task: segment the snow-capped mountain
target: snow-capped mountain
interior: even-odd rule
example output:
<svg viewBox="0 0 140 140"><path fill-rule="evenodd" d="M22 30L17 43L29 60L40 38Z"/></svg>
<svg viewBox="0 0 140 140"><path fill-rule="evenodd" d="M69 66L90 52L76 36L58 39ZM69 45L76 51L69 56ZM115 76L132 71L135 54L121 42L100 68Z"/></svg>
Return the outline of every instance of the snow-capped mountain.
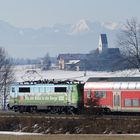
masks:
<svg viewBox="0 0 140 140"><path fill-rule="evenodd" d="M69 34L73 35L78 34L85 32L84 33L89 31L90 29L89 24L88 26L88 21L84 20L80 20L80 21L73 25L72 25L71 29L71 33Z"/></svg>
<svg viewBox="0 0 140 140"><path fill-rule="evenodd" d="M101 24L106 28L111 30L115 30L121 28L121 25L117 23L113 22L108 22Z"/></svg>
<svg viewBox="0 0 140 140"><path fill-rule="evenodd" d="M120 28L118 24L114 23L105 23L103 24L99 22L94 22L87 20L81 20L76 23L72 25L73 24L55 24L54 26L48 27L43 27L39 29L25 28L20 28L15 27L8 23L3 21L0 21L0 46L4 46L9 53L9 54L15 57L30 57L30 58L43 56L46 52L47 52L51 53L49 54L55 56L61 53L88 53L89 51L94 49L98 47L98 43L99 35L102 33L106 33L109 41L109 47L113 47L114 43L114 39L116 35L117 30ZM33 52L32 54L26 53L28 52Z"/></svg>

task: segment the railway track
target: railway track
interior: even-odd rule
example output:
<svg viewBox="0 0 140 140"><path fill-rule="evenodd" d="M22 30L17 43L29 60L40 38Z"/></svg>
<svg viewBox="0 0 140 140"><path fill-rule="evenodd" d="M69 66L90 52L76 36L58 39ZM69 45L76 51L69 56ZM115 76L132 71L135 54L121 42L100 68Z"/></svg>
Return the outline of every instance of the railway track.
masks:
<svg viewBox="0 0 140 140"><path fill-rule="evenodd" d="M10 118L11 116L11 118L15 117L20 118L20 117L24 118L22 117L27 118L37 118L52 119L79 119L82 117L79 115L69 115L61 114L63 115L53 114L39 113L31 113L33 114L29 113L25 113L11 112L0 112L0 118L4 118L5 117Z"/></svg>
<svg viewBox="0 0 140 140"><path fill-rule="evenodd" d="M7 112L0 111L0 118L15 118L13 117L20 118L37 118L52 119L71 119L78 120L82 119L99 120L103 119L104 120L129 120L127 119L134 120L140 120L140 114L136 115L130 114L132 115L128 114L130 115L124 114L122 115L118 114L102 115L70 115L60 114L62 115L57 114L53 114L37 113L22 113L22 114L17 112L5 111Z"/></svg>

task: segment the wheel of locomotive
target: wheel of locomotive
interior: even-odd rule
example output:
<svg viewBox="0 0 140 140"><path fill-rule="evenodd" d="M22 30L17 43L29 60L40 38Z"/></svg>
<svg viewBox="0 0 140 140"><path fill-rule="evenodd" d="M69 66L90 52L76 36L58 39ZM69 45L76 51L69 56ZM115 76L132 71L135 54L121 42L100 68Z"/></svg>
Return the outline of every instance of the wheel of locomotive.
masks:
<svg viewBox="0 0 140 140"><path fill-rule="evenodd" d="M25 110L24 106L17 107L20 109L18 109L20 113L21 113L25 112Z"/></svg>
<svg viewBox="0 0 140 140"><path fill-rule="evenodd" d="M60 114L66 114L66 111L64 105L63 107L62 105Z"/></svg>
<svg viewBox="0 0 140 140"><path fill-rule="evenodd" d="M13 109L16 113L18 111L18 107L16 106L14 106Z"/></svg>
<svg viewBox="0 0 140 140"><path fill-rule="evenodd" d="M57 114L58 112L58 107L55 107L55 106L51 108L51 114Z"/></svg>
<svg viewBox="0 0 140 140"><path fill-rule="evenodd" d="M26 108L26 112L32 113L37 111L37 107L33 106L29 106Z"/></svg>
<svg viewBox="0 0 140 140"><path fill-rule="evenodd" d="M75 108L71 106L68 106L67 109L66 114L75 114L76 112Z"/></svg>
<svg viewBox="0 0 140 140"><path fill-rule="evenodd" d="M59 107L58 110L58 114L62 114L63 112L63 107Z"/></svg>
<svg viewBox="0 0 140 140"><path fill-rule="evenodd" d="M104 111L105 114L110 114L111 112L112 111L108 108L105 108Z"/></svg>

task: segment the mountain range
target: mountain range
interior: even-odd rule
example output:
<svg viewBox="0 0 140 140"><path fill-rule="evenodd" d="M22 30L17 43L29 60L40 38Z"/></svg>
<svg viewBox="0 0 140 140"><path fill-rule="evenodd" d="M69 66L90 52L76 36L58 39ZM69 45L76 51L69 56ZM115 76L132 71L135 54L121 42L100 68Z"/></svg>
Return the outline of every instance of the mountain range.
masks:
<svg viewBox="0 0 140 140"><path fill-rule="evenodd" d="M81 20L74 24L56 24L52 26L44 27L38 29L28 28L24 28L16 27L7 22L0 20L0 46L4 47L12 57L26 58L30 58L41 57L48 53L52 56L56 56L60 53L87 53L97 48L98 46L99 35L103 33L106 33L108 38L109 46L110 47L115 47L115 44L116 36L120 28L120 25L115 23L104 23L96 22L85 20Z"/></svg>

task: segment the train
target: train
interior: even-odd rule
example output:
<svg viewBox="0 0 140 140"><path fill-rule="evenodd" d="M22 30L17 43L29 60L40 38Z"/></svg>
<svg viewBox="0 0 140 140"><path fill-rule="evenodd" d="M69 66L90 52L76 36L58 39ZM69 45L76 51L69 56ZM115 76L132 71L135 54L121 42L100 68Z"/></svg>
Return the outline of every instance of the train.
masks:
<svg viewBox="0 0 140 140"><path fill-rule="evenodd" d="M38 81L27 81L13 84L10 88L10 98L9 100L8 107L10 110L14 110L15 112L19 111L20 112L26 112L43 111L47 113L55 114L57 113L61 114L62 113L77 113L79 109L80 110L81 110L83 106L83 83L80 82L75 80L73 81L68 80L64 81L55 81L43 80L45 81L40 80Z"/></svg>
<svg viewBox="0 0 140 140"><path fill-rule="evenodd" d="M90 77L86 82L76 81L78 80L70 81L69 80L63 81L44 81L31 81L13 84L10 89L10 97L8 105L8 108L11 110L22 112L45 111L47 113L59 114L64 113L69 114L74 113L74 114L86 112L100 112L104 113L117 112L140 112L140 77Z"/></svg>
<svg viewBox="0 0 140 140"><path fill-rule="evenodd" d="M84 104L86 108L91 108L89 107L94 106L98 108L101 108L103 112L107 113L110 112L140 112L140 77L100 77L96 78L89 78L85 84L84 87Z"/></svg>

